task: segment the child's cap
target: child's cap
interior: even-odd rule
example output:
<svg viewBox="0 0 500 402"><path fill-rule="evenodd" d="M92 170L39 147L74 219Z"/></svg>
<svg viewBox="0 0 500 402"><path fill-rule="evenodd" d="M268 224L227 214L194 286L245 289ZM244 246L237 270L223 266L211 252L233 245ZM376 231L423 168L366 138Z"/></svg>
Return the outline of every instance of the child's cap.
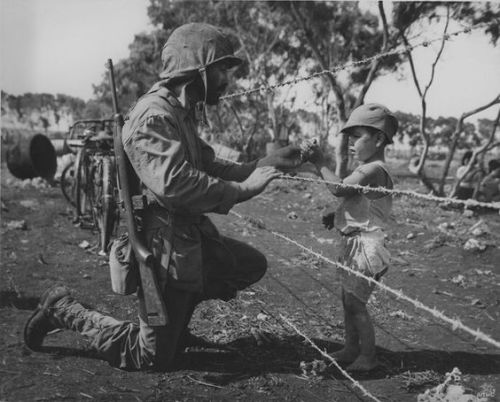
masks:
<svg viewBox="0 0 500 402"><path fill-rule="evenodd" d="M395 116L385 106L374 103L368 103L358 107L352 111L346 124L341 131L345 131L353 127L359 126L372 127L381 131L385 134L389 143L393 143L393 138L398 128L398 122Z"/></svg>

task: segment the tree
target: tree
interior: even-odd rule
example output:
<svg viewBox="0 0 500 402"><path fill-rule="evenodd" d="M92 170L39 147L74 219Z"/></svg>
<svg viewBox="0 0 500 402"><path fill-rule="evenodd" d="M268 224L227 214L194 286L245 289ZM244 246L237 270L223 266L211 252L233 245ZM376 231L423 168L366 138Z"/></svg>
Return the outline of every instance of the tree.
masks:
<svg viewBox="0 0 500 402"><path fill-rule="evenodd" d="M282 23L280 14L272 11L266 2L241 2L211 1L199 2L163 0L152 0L148 9L148 15L156 30L149 34L136 35L131 45L129 58L115 63L117 86L121 107L126 109L156 81L161 68L161 47L174 28L189 22L205 22L225 28L238 46L246 63L235 71L236 81L228 88L229 92L267 85L272 80L278 82L297 71L297 65L301 58L300 50L293 46L294 35L286 25ZM240 147L246 155L254 155L257 145L255 140L264 141L266 136L256 134L272 126L271 138L277 138L282 127L279 119L285 112L281 99L276 99L274 92L263 91L254 94L232 99L220 104L216 109L209 108L208 115L212 129L205 127L204 131L213 138L218 138L230 143L238 137L242 142ZM109 85L105 76L103 82L93 88L99 100L109 103ZM275 109L278 103L282 104L280 108ZM220 129L217 133L212 130L216 128Z"/></svg>
<svg viewBox="0 0 500 402"><path fill-rule="evenodd" d="M500 141L496 141L496 135L497 129L499 125L500 119L500 109L499 109L495 120L490 129L490 133L489 134L481 146L477 148L473 151L472 156L467 165L462 177L457 180L454 184L449 196L453 198L456 194L462 180L471 170L476 162L482 157L489 151L498 146L500 146ZM478 182L473 197L475 198L477 195L479 184Z"/></svg>
<svg viewBox="0 0 500 402"><path fill-rule="evenodd" d="M488 103L470 111L463 113L458 120L455 126L453 134L451 136L451 140L448 153L443 170L441 180L439 185L438 194L444 194L444 187L447 175L456 150L462 133L465 131L465 127L464 123L465 119L474 115L491 107L492 106L500 103L500 94L498 94L493 100ZM456 191L456 187L452 192L453 196Z"/></svg>
<svg viewBox="0 0 500 402"><path fill-rule="evenodd" d="M379 28L377 17L367 12L361 12L357 4L352 2L232 2L211 0L203 2L160 0L152 0L147 12L152 23L157 29L153 34L136 36L131 47L131 56L126 60L115 63L120 101L127 106L145 91L154 80L159 69L160 46L174 28L184 23L195 21L206 22L227 28L236 39L247 62L235 72L237 80L229 91L265 86L296 77L300 68L309 73L331 68L337 64L371 55L388 48L388 30ZM278 138L288 123L282 121L293 103L291 98L286 105L286 95L278 91L262 91L241 97L241 100L231 99L232 106L219 106L219 112L209 112L210 120L222 122L240 131L242 138L250 136L251 140L246 142L246 147L254 144L255 134L262 129L270 128L271 139ZM393 68L398 56L374 60L372 64L353 68L346 83L341 83L331 73L326 77L336 95L336 114L331 107L327 109L329 117L338 116L339 122L344 122L350 109L361 103L371 83L382 68ZM105 83L96 87L96 93L105 100L108 89ZM387 28L383 8L380 2L379 9L382 15L383 25ZM339 168L346 167L343 161ZM346 140L342 148L346 151ZM324 99L329 99L326 91Z"/></svg>
<svg viewBox="0 0 500 402"><path fill-rule="evenodd" d="M423 148L415 171L425 186L433 193L439 195L444 195L444 185L460 136L464 129L464 120L469 117L499 102L498 98L487 104L464 114L458 120L453 133L450 149L439 185L436 188L425 174L424 167L431 143L431 137L427 125L427 95L434 81L438 63L445 47L449 23L451 18L475 24L485 22L482 17L476 17L478 9L484 6L466 3L441 3L437 2L419 3L396 3L393 9L393 17L394 25L398 30L403 42L408 48L406 52L414 84L420 99L421 111L419 131L423 144ZM426 83L418 76L413 58L412 51L409 47L408 34L413 27L421 23L424 18L431 22L440 20L443 7L446 12L442 38L430 69L430 77ZM491 36L492 43L496 44L498 37L498 18L484 28ZM489 4L484 7L491 18L493 14L500 17L500 7L493 11Z"/></svg>
<svg viewBox="0 0 500 402"><path fill-rule="evenodd" d="M276 2L278 6L283 7L292 18L292 23L299 31L299 40L309 48L315 61L314 70L331 70L337 65L341 65L350 61L372 56L379 52L384 52L391 48L391 38L382 1L377 4L383 27L379 27L378 18L369 12L362 12L356 2L299 2L291 1L282 3ZM335 105L339 126L344 124L350 111L363 103L365 96L373 81L382 70L395 70L399 56L390 56L383 59L378 58L373 60L371 64L361 65L353 68L346 81L342 82L334 73L325 74L325 79L335 96ZM346 133L341 133L339 144L336 150L336 173L341 177L346 176L348 163L348 139Z"/></svg>

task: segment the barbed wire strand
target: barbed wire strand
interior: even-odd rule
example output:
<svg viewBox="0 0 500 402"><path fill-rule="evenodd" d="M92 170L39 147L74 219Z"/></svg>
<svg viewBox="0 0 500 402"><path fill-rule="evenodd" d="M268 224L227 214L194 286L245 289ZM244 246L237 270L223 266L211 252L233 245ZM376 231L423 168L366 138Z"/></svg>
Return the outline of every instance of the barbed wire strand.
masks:
<svg viewBox="0 0 500 402"><path fill-rule="evenodd" d="M297 333L305 339L317 350L324 356L332 362L335 366L347 379L353 383L354 387L359 388L364 395L370 397L374 400L380 402L382 402L370 393L357 381L353 378L344 370L342 368L334 358L319 348L310 338L305 335L294 326L291 322L291 320L284 316L281 311L277 311L276 314L267 308L263 306L260 307L261 312L273 318L279 326L280 325L285 331L288 328L282 323L285 322L289 326L293 328ZM340 381L336 381L343 385L351 392L354 391L348 387ZM259 302L264 304L260 299ZM279 317L276 316L279 314ZM284 285L280 283L282 286Z"/></svg>
<svg viewBox="0 0 500 402"><path fill-rule="evenodd" d="M309 80L328 74L335 74L348 68L371 62L375 60L393 55L402 54L420 47L426 47L435 42L443 40L450 40L452 36L457 36L464 33L469 33L473 30L481 28L487 25L485 22L472 27L468 27L464 29L443 35L430 40L424 40L414 45L404 46L400 48L377 54L373 56L334 67L330 70L323 70L304 77L300 77L272 85L268 86L261 86L247 90L228 94L221 97L220 100L225 100L254 93L263 91L267 92L271 92L283 86L294 85L300 82Z"/></svg>
<svg viewBox="0 0 500 402"><path fill-rule="evenodd" d="M357 388L366 396L377 402L381 402L378 398L373 395L356 380L345 371L334 358L320 348L306 335L302 332L286 317L282 314L280 314L280 318L298 334L304 338L307 342L323 356L330 360L341 373Z"/></svg>
<svg viewBox="0 0 500 402"><path fill-rule="evenodd" d="M387 195L396 195L412 197L445 204L462 204L465 208L470 207L482 207L492 209L500 209L500 202L493 202L491 203L483 202L471 199L464 200L448 197L440 197L428 194L424 194L409 190L401 190L378 187L373 187L335 182L325 180L286 175L282 175L278 179L313 182L336 186L336 187L344 189L353 189L360 190L364 193L370 192L371 193L375 193Z"/></svg>
<svg viewBox="0 0 500 402"><path fill-rule="evenodd" d="M336 330L337 328L323 315L319 314L287 286L281 281L270 273L267 274L268 275L295 299L304 306L307 311L320 321L332 329ZM321 280L317 278L305 269L302 264L298 264L298 269L313 281L340 301L341 299L339 294ZM380 323L374 320L373 325L408 349L415 349L415 347L403 341L395 334L386 328ZM293 262L290 256L284 256L280 251L273 250L273 251L277 258L296 264L298 262ZM263 239L256 239L261 245L268 245ZM462 341L463 338L459 337ZM443 325L440 322L439 325Z"/></svg>
<svg viewBox="0 0 500 402"><path fill-rule="evenodd" d="M375 188L373 187L342 183L329 181L321 179L308 178L304 177L287 175L282 175L277 178L279 179L286 180L312 182L336 186L339 188L360 190L364 193L368 193L366 192L388 195L405 196L439 203L447 205L461 205L465 208L470 207L481 207L491 209L500 210L500 202L483 202L471 199L464 200L448 197L440 197L428 194L424 194L409 190L405 190L391 189L379 187ZM237 164L241 164L241 163L219 156L215 157L223 161Z"/></svg>
<svg viewBox="0 0 500 402"><path fill-rule="evenodd" d="M282 318L277 316L278 313L282 317L282 315L281 311L277 311L275 315L270 309L263 306L261 306L260 311L264 314L274 319L277 324L281 326L284 330L288 332L288 328L284 323ZM346 388L350 392L355 394L354 390L347 385L345 383L338 380L334 377L333 379L338 383ZM340 372L344 374L343 368L336 366L339 370ZM264 302L258 299L255 300L261 304L265 304ZM257 290L251 286L250 285L249 289L253 289L253 291L257 292ZM331 358L333 357L329 356L329 360L333 359ZM351 378L347 375L345 376L349 379Z"/></svg>
<svg viewBox="0 0 500 402"><path fill-rule="evenodd" d="M270 275L272 280L274 280L297 300L317 318L333 329L337 329L330 323L328 323L326 318L317 314L298 296L288 287L286 285L271 274ZM311 279L319 284L323 288L325 289L338 299L341 297L335 293L336 292L319 279L315 277L302 267L300 262L298 268L300 270ZM393 333L382 326L381 324L374 321L373 324L382 331L393 338L407 348L414 349L415 347L408 344L400 339ZM277 257L291 262L290 256L283 256L279 251L273 250ZM462 333L451 332L461 340L473 345L475 344L462 337ZM440 320L435 322L447 330L449 330L447 323L442 323ZM258 239L259 242L266 246L268 245L263 239ZM260 222L259 223L251 222L253 226L259 226ZM398 300L393 294L389 295L398 301ZM403 303L403 300L398 302Z"/></svg>
<svg viewBox="0 0 500 402"><path fill-rule="evenodd" d="M340 268L354 275L364 279L378 287L394 295L398 298L407 301L419 309L427 312L439 319L451 325L453 330L460 329L474 336L476 340L480 339L500 349L500 343L479 329L475 330L470 328L461 322L460 318L454 319L449 317L435 308L431 308L425 305L421 302L405 295L402 291L393 289L388 286L349 267L334 261L286 236L273 230L267 228L264 223L251 217L246 217L232 210L229 212L241 219L253 224L260 229L265 230L275 236L295 245L308 253L322 260Z"/></svg>

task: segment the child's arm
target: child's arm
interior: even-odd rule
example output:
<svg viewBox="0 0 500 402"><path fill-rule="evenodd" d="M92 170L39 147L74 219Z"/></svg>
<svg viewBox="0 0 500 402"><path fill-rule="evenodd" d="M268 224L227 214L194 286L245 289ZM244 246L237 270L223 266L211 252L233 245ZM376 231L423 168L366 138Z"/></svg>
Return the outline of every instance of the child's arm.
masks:
<svg viewBox="0 0 500 402"><path fill-rule="evenodd" d="M375 165L371 164L362 166L357 169L350 175L342 180L333 172L327 166L322 153L318 146L310 146L307 160L313 163L317 169L318 175L326 181L341 184L368 186L377 187L387 185L386 173ZM341 187L334 184L327 184L327 187L332 194L338 197L349 197L357 194L362 190ZM368 197L375 198L383 196L377 193L365 192Z"/></svg>
<svg viewBox="0 0 500 402"><path fill-rule="evenodd" d="M367 164L359 167L349 176L345 178L343 182L346 184L357 184L363 186L373 187L374 189L378 187L388 187L392 188L392 181L387 175L384 169L375 164ZM383 197L386 195L374 191L366 190L362 192L367 198L374 199ZM357 190L358 193L363 190Z"/></svg>
<svg viewBox="0 0 500 402"><path fill-rule="evenodd" d="M326 181L349 185L372 186L378 186L380 182L378 168L375 166L364 166L355 170L348 176L342 180L323 163L316 164L316 166L321 177ZM358 194L361 190L350 188L346 188L338 186L327 184L328 188L332 194L338 197L350 197ZM370 192L366 192L365 195L370 195Z"/></svg>
<svg viewBox="0 0 500 402"><path fill-rule="evenodd" d="M318 175L326 181L336 183L342 184L343 182L334 172L329 169L323 161L314 163L318 172ZM359 191L352 189L348 189L342 188L338 186L330 184L326 184L327 187L332 194L338 197L344 197L354 195Z"/></svg>

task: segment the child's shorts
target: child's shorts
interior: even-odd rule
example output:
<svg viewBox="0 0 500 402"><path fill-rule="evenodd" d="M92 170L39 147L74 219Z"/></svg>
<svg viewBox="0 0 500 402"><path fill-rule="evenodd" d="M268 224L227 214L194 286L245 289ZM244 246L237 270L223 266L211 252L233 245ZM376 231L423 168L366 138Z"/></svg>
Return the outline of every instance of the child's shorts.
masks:
<svg viewBox="0 0 500 402"><path fill-rule="evenodd" d="M380 230L366 232L358 232L352 235L342 235L342 253L339 262L348 267L369 277L379 280L389 267L390 257L390 253L385 247L384 233ZM366 304L373 290L376 285L365 279L348 272L345 269L338 267L341 284L343 290L352 294Z"/></svg>

